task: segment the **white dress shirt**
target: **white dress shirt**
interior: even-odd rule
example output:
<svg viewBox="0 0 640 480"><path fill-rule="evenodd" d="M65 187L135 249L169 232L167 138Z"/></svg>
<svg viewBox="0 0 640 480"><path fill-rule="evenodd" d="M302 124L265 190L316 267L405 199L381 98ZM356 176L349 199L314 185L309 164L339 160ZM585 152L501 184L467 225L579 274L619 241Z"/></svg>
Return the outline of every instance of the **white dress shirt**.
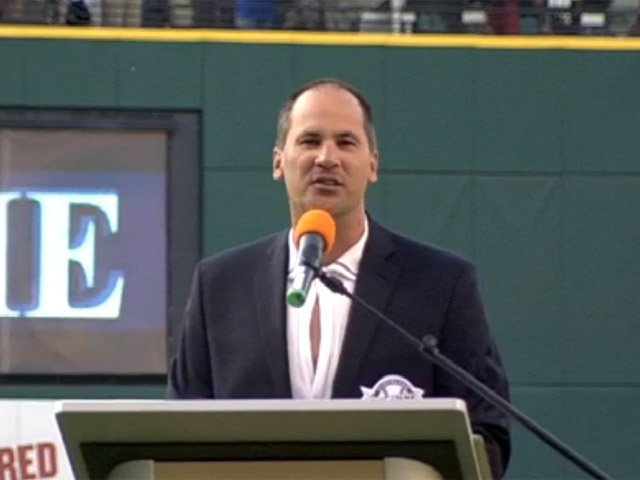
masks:
<svg viewBox="0 0 640 480"><path fill-rule="evenodd" d="M327 399L331 397L333 383L337 368L352 301L347 297L333 292L316 279L312 285L304 305L298 308L287 305L287 342L292 395L294 399ZM365 229L361 238L337 260L324 268L326 272L340 279L348 290L353 293L363 251L368 235L368 221L365 219ZM319 300L321 336L316 369L313 364L310 335L311 314L316 300ZM288 244L289 252L289 283L291 279L291 274L296 264L298 253L293 238L293 232L290 232Z"/></svg>

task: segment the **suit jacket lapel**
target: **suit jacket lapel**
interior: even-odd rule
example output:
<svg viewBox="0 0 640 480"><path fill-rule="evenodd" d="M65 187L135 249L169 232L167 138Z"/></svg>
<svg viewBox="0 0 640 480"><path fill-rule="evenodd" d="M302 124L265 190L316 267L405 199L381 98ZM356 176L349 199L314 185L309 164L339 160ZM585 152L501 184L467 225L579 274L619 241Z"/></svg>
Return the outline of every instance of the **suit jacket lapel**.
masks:
<svg viewBox="0 0 640 480"><path fill-rule="evenodd" d="M369 219L369 235L360 265L354 293L380 311L385 312L395 281L399 269L393 260L394 247L392 242L391 233ZM377 330L379 323L375 316L354 302L351 307L349 318L333 388L333 397L348 397L353 395L354 383L361 365L364 360L370 344Z"/></svg>
<svg viewBox="0 0 640 480"><path fill-rule="evenodd" d="M285 291L288 259L287 232L276 236L267 249L264 262L258 263L255 278L255 293L259 334L262 339L267 361L271 371L274 388L273 397L278 398L291 398L286 331Z"/></svg>

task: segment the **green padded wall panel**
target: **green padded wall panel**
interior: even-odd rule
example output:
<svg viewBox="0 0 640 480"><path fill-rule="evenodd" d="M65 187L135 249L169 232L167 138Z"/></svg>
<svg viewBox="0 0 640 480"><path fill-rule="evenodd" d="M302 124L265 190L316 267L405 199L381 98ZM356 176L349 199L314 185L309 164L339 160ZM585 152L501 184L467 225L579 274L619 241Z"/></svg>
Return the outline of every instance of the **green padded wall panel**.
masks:
<svg viewBox="0 0 640 480"><path fill-rule="evenodd" d="M566 70L562 68L567 56L567 52L529 51L498 51L481 51L477 52L478 74L475 103L476 107L473 127L477 140L477 150L475 156L475 168L479 170L506 171L560 171L562 166L562 152L560 147L563 133L560 113Z"/></svg>
<svg viewBox="0 0 640 480"><path fill-rule="evenodd" d="M638 126L640 122L640 52L627 52L574 52L566 56L565 73L568 79L564 95L563 112L565 118L564 141L567 171L616 172L640 172L640 138Z"/></svg>
<svg viewBox="0 0 640 480"><path fill-rule="evenodd" d="M566 439L582 454L593 461L614 478L633 480L637 479L640 465L638 457L638 432L640 432L640 416L637 411L640 400L640 390L633 386L618 385L609 387L577 387L564 389L563 393L565 406L564 419L566 426ZM591 478L572 466L568 466L566 478Z"/></svg>
<svg viewBox="0 0 640 480"><path fill-rule="evenodd" d="M206 171L204 175L204 194L203 203L204 230L203 255L209 254L254 240L265 234L277 232L285 228L289 222L286 198L283 183L271 180L271 170L255 170L250 172Z"/></svg>
<svg viewBox="0 0 640 480"><path fill-rule="evenodd" d="M24 87L23 83L24 75L24 51L22 47L23 43L19 40L5 39L0 42L0 80L0 105L20 105L24 103Z"/></svg>
<svg viewBox="0 0 640 480"><path fill-rule="evenodd" d="M471 196L472 192L470 180L467 176L427 174L402 174L381 172L381 181L371 188L370 210L374 217L389 227L417 239L456 250L460 254L470 257L473 249L472 206Z"/></svg>
<svg viewBox="0 0 640 480"><path fill-rule="evenodd" d="M25 103L29 105L43 106L112 107L116 105L118 92L118 79L117 56L124 46L122 43L95 41L50 40L38 41L33 40L24 42L25 67L23 80L25 87ZM152 77L149 82L155 81Z"/></svg>
<svg viewBox="0 0 640 480"><path fill-rule="evenodd" d="M487 306L513 382L565 381L564 367L565 319L563 314L561 293L562 281L560 238L560 191L557 178L549 176L481 176L476 179L474 200L476 241L478 267L483 277Z"/></svg>
<svg viewBox="0 0 640 480"><path fill-rule="evenodd" d="M512 389L513 403L539 422L542 426L615 479L638 479L637 437L640 427L640 417L634 413L640 400L640 392L637 388L621 386L609 387L585 386L541 386L537 387L517 387ZM587 479L591 477L535 437L523 427L516 423L512 425L516 449L506 479Z"/></svg>
<svg viewBox="0 0 640 480"><path fill-rule="evenodd" d="M505 478L511 480L530 479L541 480L539 479L552 480L566 478L567 461L518 423L512 421L512 433L514 440L512 459ZM535 419L542 427L550 431L562 440L568 441L565 428L564 417L565 408L561 388L543 387L515 387L511 389L512 402L528 416Z"/></svg>
<svg viewBox="0 0 640 480"><path fill-rule="evenodd" d="M200 108L202 103L202 51L204 47L200 44L188 44L184 45L165 43L156 44L150 43L133 43L125 50L119 49L117 62L118 74L117 79L119 104L128 108L141 108L148 107L157 109L162 108Z"/></svg>
<svg viewBox="0 0 640 480"><path fill-rule="evenodd" d="M636 176L629 177L599 176L573 176L565 179L565 206L563 226L563 260L565 267L565 288L563 292L567 303L566 315L567 327L566 347L567 378L580 382L640 382L640 315L640 258L638 251L640 244L640 178Z"/></svg>
<svg viewBox="0 0 640 480"><path fill-rule="evenodd" d="M281 103L294 87L291 77L293 46L274 46L207 44L204 48L203 97L205 166L262 167L270 165L275 136L277 113Z"/></svg>
<svg viewBox="0 0 640 480"><path fill-rule="evenodd" d="M384 101L385 85L379 76L384 67L386 57L384 48L370 47L323 46L306 45L308 46L297 46L293 49L292 70L292 83L297 86L314 79L326 77L337 77L359 86L366 97L371 103L379 104Z"/></svg>
<svg viewBox="0 0 640 480"><path fill-rule="evenodd" d="M476 119L474 115L476 98L474 85L477 72L477 57L473 51L451 49L389 49L386 53L385 69L379 74L380 82L384 82L386 99L384 105L385 130L380 135L382 140L380 148L388 168L401 169L425 169L451 171L465 171L472 167L475 145Z"/></svg>

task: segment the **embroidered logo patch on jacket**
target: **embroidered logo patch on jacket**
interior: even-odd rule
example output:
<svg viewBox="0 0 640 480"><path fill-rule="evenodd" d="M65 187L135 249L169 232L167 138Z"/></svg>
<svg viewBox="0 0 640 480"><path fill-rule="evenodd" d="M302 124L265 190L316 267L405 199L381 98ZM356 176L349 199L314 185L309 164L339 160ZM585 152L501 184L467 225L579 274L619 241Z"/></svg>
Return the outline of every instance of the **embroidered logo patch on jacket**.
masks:
<svg viewBox="0 0 640 480"><path fill-rule="evenodd" d="M380 379L373 387L369 388L362 386L360 388L363 395L362 399L375 399L396 400L419 399L424 396L424 390L413 386L407 379L399 375L387 375Z"/></svg>

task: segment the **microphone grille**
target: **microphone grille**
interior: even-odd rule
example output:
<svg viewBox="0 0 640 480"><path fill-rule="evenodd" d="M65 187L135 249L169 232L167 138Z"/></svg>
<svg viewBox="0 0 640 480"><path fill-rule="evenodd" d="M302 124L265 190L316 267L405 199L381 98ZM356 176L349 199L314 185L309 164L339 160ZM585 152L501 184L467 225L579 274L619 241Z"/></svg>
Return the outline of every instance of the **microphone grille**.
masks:
<svg viewBox="0 0 640 480"><path fill-rule="evenodd" d="M336 234L336 225L334 220L328 212L318 209L314 209L306 212L301 216L297 223L294 233L294 240L297 247L300 239L303 235L310 233L314 233L323 237L326 245L325 254L329 252L333 246Z"/></svg>

